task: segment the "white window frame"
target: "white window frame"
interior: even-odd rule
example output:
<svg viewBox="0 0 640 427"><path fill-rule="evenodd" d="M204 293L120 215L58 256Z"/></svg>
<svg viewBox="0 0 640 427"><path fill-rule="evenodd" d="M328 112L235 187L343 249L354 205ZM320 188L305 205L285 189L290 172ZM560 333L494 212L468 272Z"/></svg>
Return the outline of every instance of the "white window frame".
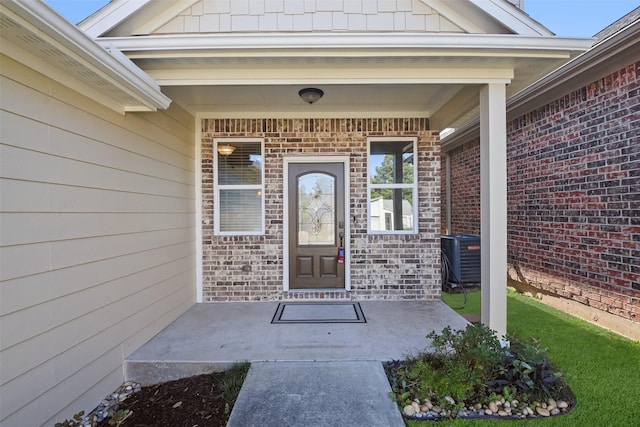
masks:
<svg viewBox="0 0 640 427"><path fill-rule="evenodd" d="M367 182L367 230L369 234L406 235L413 235L419 233L418 224L418 149L417 137L371 137L367 139L367 172L366 176ZM375 184L371 183L371 144L376 142L395 142L405 144L412 143L413 147L414 164L413 175L413 184ZM376 188L381 189L411 189L413 202L413 226L411 230L373 230L371 222L371 190Z"/></svg>
<svg viewBox="0 0 640 427"><path fill-rule="evenodd" d="M214 215L214 234L221 236L254 235L265 235L265 157L264 140L261 138L214 138L213 143L213 163L214 179L213 191L214 199L213 203ZM261 184L245 185L219 185L218 168L219 157L223 157L218 152L218 145L250 143L256 143L260 143L262 160L262 169ZM259 231L220 231L220 211L219 207L220 199L220 189L238 189L242 190L253 189L261 192L261 226Z"/></svg>

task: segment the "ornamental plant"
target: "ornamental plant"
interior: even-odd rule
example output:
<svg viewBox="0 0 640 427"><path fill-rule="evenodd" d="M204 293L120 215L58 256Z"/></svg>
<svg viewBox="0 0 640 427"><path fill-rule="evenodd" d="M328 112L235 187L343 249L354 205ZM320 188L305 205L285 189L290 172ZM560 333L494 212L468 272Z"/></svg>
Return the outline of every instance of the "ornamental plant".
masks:
<svg viewBox="0 0 640 427"><path fill-rule="evenodd" d="M427 400L450 410L449 414L455 414L457 409L478 403L485 404L496 400L496 395L508 401L531 402L542 402L550 398L573 401L574 397L558 371L549 363L547 350L540 347L538 342L523 343L510 336L511 349L504 349L494 331L483 325L468 325L465 330L453 330L449 327L444 328L441 333L432 332L426 336L431 340L432 349L401 361L392 361L384 365L392 389L391 396L401 407L416 401L421 402Z"/></svg>

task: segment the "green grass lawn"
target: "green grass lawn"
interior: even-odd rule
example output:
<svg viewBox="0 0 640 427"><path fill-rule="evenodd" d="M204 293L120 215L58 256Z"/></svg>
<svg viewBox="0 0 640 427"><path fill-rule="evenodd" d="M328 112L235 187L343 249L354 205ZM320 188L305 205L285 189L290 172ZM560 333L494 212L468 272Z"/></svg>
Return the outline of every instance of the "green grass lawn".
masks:
<svg viewBox="0 0 640 427"><path fill-rule="evenodd" d="M533 337L540 340L541 347L547 348L553 363L562 372L577 397L577 407L567 415L535 420L500 421L455 420L438 423L443 426L495 426L506 422L517 425L538 426L564 426L589 427L612 426L617 427L640 426L640 343L626 339L599 327L550 307L532 298L510 291L508 295L508 332L525 341ZM461 313L479 313L479 291L468 295L467 308ZM454 308L461 305L462 295L443 294L443 299ZM408 422L409 426L424 427L428 421Z"/></svg>
<svg viewBox="0 0 640 427"><path fill-rule="evenodd" d="M463 293L456 293L454 294L443 292L442 297L444 302L461 314L480 314L480 306L481 302L480 297L480 291L467 292L467 300L465 305L465 298ZM463 310L458 308L464 305Z"/></svg>

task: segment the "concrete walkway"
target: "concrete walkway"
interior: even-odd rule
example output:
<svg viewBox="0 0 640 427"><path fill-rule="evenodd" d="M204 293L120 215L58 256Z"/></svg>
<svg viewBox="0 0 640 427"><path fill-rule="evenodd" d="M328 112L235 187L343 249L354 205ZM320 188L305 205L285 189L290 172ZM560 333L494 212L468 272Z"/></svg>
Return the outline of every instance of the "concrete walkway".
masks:
<svg viewBox="0 0 640 427"><path fill-rule="evenodd" d="M125 365L127 379L146 385L228 368L236 362L249 361L252 365L229 422L230 427L261 426L268 427L297 426L404 426L398 409L388 396L390 388L382 367L382 361L395 360L429 349L430 343L425 336L432 331L441 331L446 325L456 329L464 329L469 323L443 303L419 301L360 301L367 323L271 324L278 302L197 304L131 355Z"/></svg>
<svg viewBox="0 0 640 427"><path fill-rule="evenodd" d="M351 362L259 362L252 365L226 427L300 427L304 426L325 427L361 426L365 427L403 427L405 424L399 411L388 395L390 388L380 361L353 361Z"/></svg>

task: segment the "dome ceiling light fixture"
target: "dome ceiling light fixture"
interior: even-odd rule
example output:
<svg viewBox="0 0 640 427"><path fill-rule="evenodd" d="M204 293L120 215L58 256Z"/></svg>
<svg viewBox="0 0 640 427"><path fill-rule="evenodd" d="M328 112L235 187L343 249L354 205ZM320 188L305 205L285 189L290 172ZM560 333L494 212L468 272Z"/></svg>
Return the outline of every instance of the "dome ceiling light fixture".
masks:
<svg viewBox="0 0 640 427"><path fill-rule="evenodd" d="M224 156L228 156L232 154L235 150L235 147L227 144L228 145L218 145L217 150L220 155Z"/></svg>
<svg viewBox="0 0 640 427"><path fill-rule="evenodd" d="M315 88L305 88L298 92L299 96L307 103L312 104L316 102L322 98L324 93L321 89Z"/></svg>

